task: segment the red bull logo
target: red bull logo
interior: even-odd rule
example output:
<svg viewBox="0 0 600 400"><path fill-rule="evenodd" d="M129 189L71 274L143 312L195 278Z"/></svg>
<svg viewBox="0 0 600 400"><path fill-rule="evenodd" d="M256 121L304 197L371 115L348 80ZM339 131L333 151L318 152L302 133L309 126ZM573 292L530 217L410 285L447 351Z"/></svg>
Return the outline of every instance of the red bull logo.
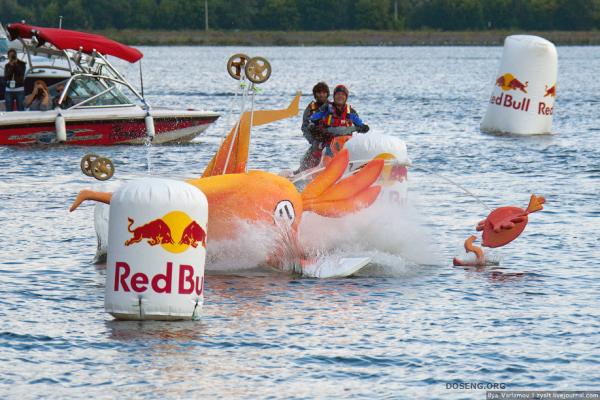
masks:
<svg viewBox="0 0 600 400"><path fill-rule="evenodd" d="M541 115L545 115L549 116L553 114L553 106L549 105L548 105L544 102L539 102L538 107L538 114ZM544 98L546 97L550 97L555 98L556 96L556 84L555 84L550 87L549 88L546 84L545 87L545 91Z"/></svg>
<svg viewBox="0 0 600 400"><path fill-rule="evenodd" d="M496 82L496 86L500 87L504 91L515 90L519 90L527 95L527 91L526 89L528 85L528 80L524 84L518 79L511 74L507 73L497 78Z"/></svg>
<svg viewBox="0 0 600 400"><path fill-rule="evenodd" d="M134 218L128 218L128 223L127 230L131 234L131 238L125 241L125 246L129 246L144 241L151 246L159 245L166 250L172 253L180 253L191 247L196 249L200 243L205 249L206 245L206 231L196 221L191 219L187 214L181 211L173 211L160 218L155 219L145 224L132 228L135 223ZM179 237L179 241L174 239Z"/></svg>
<svg viewBox="0 0 600 400"><path fill-rule="evenodd" d="M380 183L385 186L390 186L397 182L402 182L406 180L408 172L406 166L398 164L396 161L396 157L390 153L382 153L377 155L374 159L382 159L387 161L382 170L380 179Z"/></svg>
<svg viewBox="0 0 600 400"><path fill-rule="evenodd" d="M548 97L550 96L555 98L556 96L556 85L552 85L549 89L547 85L545 87L545 92L544 97Z"/></svg>
<svg viewBox="0 0 600 400"><path fill-rule="evenodd" d="M514 90L518 90L526 94L527 92L528 80L523 84L522 82L510 73L507 73L497 78L495 85L502 89L503 93L498 96L491 95L490 103L503 107L510 108L519 111L528 112L531 103L531 99L525 97L518 101L511 94L503 92Z"/></svg>

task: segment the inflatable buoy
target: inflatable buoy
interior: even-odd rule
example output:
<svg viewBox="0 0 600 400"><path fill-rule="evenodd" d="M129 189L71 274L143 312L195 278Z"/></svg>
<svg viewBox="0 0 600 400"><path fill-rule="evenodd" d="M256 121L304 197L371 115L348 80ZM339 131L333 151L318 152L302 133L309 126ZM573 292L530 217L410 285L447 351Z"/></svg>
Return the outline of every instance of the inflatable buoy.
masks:
<svg viewBox="0 0 600 400"><path fill-rule="evenodd" d="M556 92L557 70L557 53L554 44L540 37L525 35L515 35L506 37L499 71L494 78L493 88L486 112L481 124L481 130L485 132L496 132L518 134L539 134L552 133L552 118Z"/></svg>
<svg viewBox="0 0 600 400"><path fill-rule="evenodd" d="M112 195L109 216L108 254L106 284L105 310L117 319L150 320L196 319L199 315L204 300L204 268L206 252L208 209L207 199L200 189L184 182L164 179L146 178L124 184Z"/></svg>
<svg viewBox="0 0 600 400"><path fill-rule="evenodd" d="M406 145L404 141L396 137L372 132L362 135L354 135L350 140L346 142L344 147L347 148L350 154L350 160L369 160L379 155L387 153L400 164L410 164Z"/></svg>
<svg viewBox="0 0 600 400"><path fill-rule="evenodd" d="M361 168L368 160L375 159L383 159L385 164L380 177L377 183L382 186L382 190L379 199L394 204L404 206L408 200L408 168L412 162L408 156L407 148L405 142L399 138L388 135L373 133L369 133L364 135L355 135L345 143L344 147L349 150L350 156L349 172Z"/></svg>

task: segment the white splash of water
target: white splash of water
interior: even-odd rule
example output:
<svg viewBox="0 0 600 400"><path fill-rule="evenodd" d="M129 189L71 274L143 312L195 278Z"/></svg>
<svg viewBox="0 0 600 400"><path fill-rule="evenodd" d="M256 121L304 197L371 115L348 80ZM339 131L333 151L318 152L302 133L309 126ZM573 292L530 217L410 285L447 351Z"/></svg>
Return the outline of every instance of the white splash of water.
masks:
<svg viewBox="0 0 600 400"><path fill-rule="evenodd" d="M239 220L237 224L236 237L231 239L218 241L214 240L210 240L210 228L208 232L208 236L206 268L210 271L232 271L252 269L265 265L272 251L276 248L278 240L278 236L276 231L272 225Z"/></svg>
<svg viewBox="0 0 600 400"><path fill-rule="evenodd" d="M380 199L370 207L359 212L342 218L325 218L312 213L304 213L299 234L302 245L310 252L320 254L326 253L335 256L366 256L371 257L372 261L369 275L402 275L409 274L420 265L439 264L439 258L434 250L428 246L428 234L422 226L415 210L408 206L401 206Z"/></svg>
<svg viewBox="0 0 600 400"><path fill-rule="evenodd" d="M440 264L440 258L428 244L428 233L421 225L417 213L410 207L403 207L383 201L378 201L370 207L357 213L341 218L325 218L309 212L303 214L298 235L298 241L304 253L311 257L369 257L373 260L365 273L370 276L401 276L413 274L420 265ZM210 227L208 233L206 270L213 272L225 272L249 270L269 265L268 260L281 264L289 263L290 254L278 251L282 249L282 233L273 224L242 221L237 222L236 237L226 240L210 240ZM97 210L95 217L96 228L100 244L98 250L107 248L101 244L107 242L108 220L108 213Z"/></svg>

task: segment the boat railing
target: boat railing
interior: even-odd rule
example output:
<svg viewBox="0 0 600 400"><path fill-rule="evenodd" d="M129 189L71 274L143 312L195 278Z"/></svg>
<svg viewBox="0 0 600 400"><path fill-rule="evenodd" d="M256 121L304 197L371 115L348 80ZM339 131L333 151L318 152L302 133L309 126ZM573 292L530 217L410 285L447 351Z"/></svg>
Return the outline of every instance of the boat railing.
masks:
<svg viewBox="0 0 600 400"><path fill-rule="evenodd" d="M72 71L68 68L54 65L37 65L33 68L30 68L29 73L34 73L40 70L47 69L58 70L67 72L71 72Z"/></svg>
<svg viewBox="0 0 600 400"><path fill-rule="evenodd" d="M36 41L28 43L19 38L27 58L30 70L34 72L43 68L69 72L71 75L59 100L59 105L63 101L69 87L75 78L82 77L91 77L106 80L120 84L128 88L141 102L144 108L149 112L150 106L143 95L139 93L127 79L108 60L105 56L95 50L88 54L82 53L81 49L77 50L59 50L54 48L42 46L38 47ZM66 59L68 67L53 65L34 65L31 55L44 54L62 59ZM83 102L69 108L70 109L78 107L83 103L87 103L111 90L104 91L106 92L96 94ZM104 82L103 85L109 89Z"/></svg>
<svg viewBox="0 0 600 400"><path fill-rule="evenodd" d="M116 68L112 66L112 65L102 54L96 53L94 54L100 59L105 63L105 64L115 75L119 77L121 81L125 82L125 86L127 86L135 95L135 96L139 98L145 106L147 109L149 106L145 99L127 80Z"/></svg>

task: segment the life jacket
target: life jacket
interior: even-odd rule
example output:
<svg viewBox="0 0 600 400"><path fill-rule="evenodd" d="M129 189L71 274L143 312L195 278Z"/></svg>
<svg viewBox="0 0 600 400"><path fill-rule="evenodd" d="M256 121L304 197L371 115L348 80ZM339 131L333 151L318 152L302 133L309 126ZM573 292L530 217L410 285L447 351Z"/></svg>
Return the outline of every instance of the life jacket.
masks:
<svg viewBox="0 0 600 400"><path fill-rule="evenodd" d="M337 110L334 105L330 105L330 111L327 117L325 117L324 125L328 127L349 127L353 125L352 121L348 118L351 111L351 108L349 104L346 104L341 115L337 115Z"/></svg>
<svg viewBox="0 0 600 400"><path fill-rule="evenodd" d="M312 114L314 114L320 107L317 103L317 102L313 100L309 105L311 113Z"/></svg>

